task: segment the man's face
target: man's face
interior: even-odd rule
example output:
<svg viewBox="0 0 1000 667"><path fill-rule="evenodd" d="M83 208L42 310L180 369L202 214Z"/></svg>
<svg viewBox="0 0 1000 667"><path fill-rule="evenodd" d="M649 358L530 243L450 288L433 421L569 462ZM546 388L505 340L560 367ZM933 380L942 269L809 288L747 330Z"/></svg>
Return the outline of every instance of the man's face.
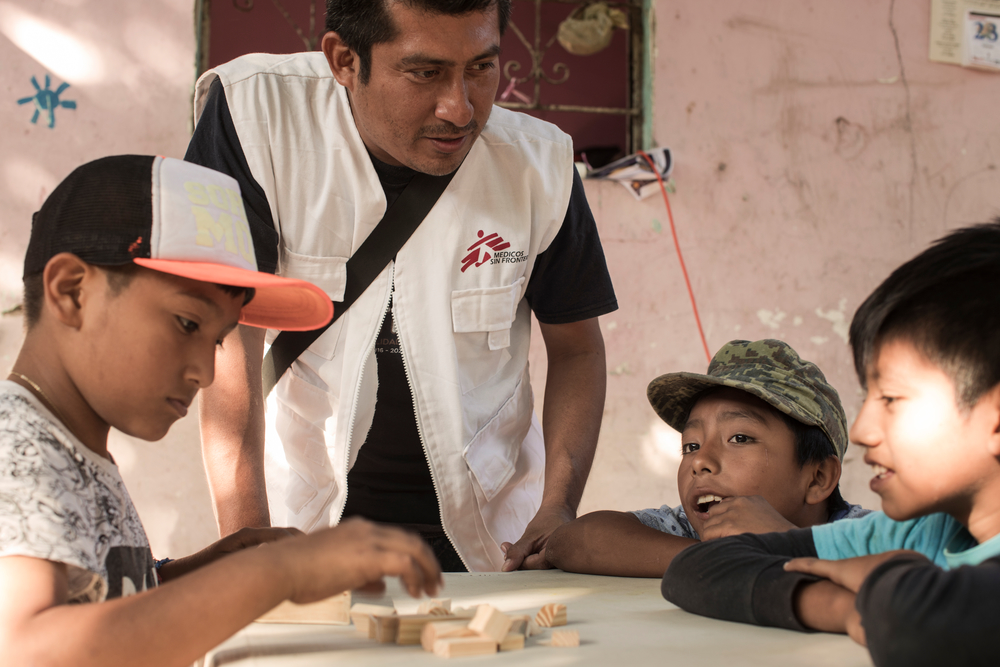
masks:
<svg viewBox="0 0 1000 667"><path fill-rule="evenodd" d="M851 440L867 449L863 460L874 468L875 475L870 484L871 489L880 495L884 512L892 519L901 521L936 512L946 512L966 524L978 495L997 492L988 479L997 477L997 461L987 447L995 427L996 408L986 396L968 411L958 408L953 380L906 340L891 340L883 344L867 374L867 396L850 432Z"/></svg>
<svg viewBox="0 0 1000 667"><path fill-rule="evenodd" d="M496 6L484 12L473 12L457 16L427 12L412 8L400 2L390 2L388 8L399 34L392 42L373 45L370 79L362 85L356 76L359 64L355 56L354 74L337 75L337 67L332 67L339 82L348 88L355 122L367 147L376 158L391 165L404 165L420 172L436 175L451 173L460 166L489 118L499 81L499 30Z"/></svg>
<svg viewBox="0 0 1000 667"><path fill-rule="evenodd" d="M682 435L682 457L678 472L678 488L683 507L693 528L701 534L713 508L718 502L711 499L759 495L790 522L800 525L810 473L798 466L793 432L765 402L743 391L726 387L717 390L700 399L692 409Z"/></svg>
<svg viewBox="0 0 1000 667"><path fill-rule="evenodd" d="M161 439L174 422L185 415L198 390L213 382L216 347L237 324L244 296L231 296L215 285L142 268L120 293L115 293L98 279L86 302L78 343L79 354L67 361L75 384L86 402L101 421L130 435L147 440Z"/></svg>

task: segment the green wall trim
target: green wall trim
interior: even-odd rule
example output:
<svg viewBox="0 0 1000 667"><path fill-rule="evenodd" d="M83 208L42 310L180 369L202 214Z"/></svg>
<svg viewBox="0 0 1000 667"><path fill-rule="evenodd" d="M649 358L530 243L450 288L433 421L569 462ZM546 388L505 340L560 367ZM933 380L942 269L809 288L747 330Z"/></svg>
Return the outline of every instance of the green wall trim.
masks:
<svg viewBox="0 0 1000 667"><path fill-rule="evenodd" d="M643 0L644 28L644 57L642 103L643 115L642 146L647 149L655 147L653 132L653 90L655 51L655 16L651 0Z"/></svg>

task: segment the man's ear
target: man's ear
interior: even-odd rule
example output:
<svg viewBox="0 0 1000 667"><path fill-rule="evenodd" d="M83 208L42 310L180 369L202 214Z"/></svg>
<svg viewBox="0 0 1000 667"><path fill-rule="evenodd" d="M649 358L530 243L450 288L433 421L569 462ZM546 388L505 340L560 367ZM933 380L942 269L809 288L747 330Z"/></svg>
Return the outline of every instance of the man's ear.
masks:
<svg viewBox="0 0 1000 667"><path fill-rule="evenodd" d="M57 321L74 329L79 329L82 322L82 304L85 299L84 285L94 270L91 266L72 253L59 253L48 261L43 272L43 310Z"/></svg>
<svg viewBox="0 0 1000 667"><path fill-rule="evenodd" d="M823 462L810 464L814 467L812 477L806 490L806 504L815 505L826 501L836 488L839 483L842 471L842 465L840 459L836 456L829 456Z"/></svg>
<svg viewBox="0 0 1000 667"><path fill-rule="evenodd" d="M353 93L359 82L360 60L356 53L345 44L337 33L330 31L323 36L321 43L321 48L325 55L335 80Z"/></svg>

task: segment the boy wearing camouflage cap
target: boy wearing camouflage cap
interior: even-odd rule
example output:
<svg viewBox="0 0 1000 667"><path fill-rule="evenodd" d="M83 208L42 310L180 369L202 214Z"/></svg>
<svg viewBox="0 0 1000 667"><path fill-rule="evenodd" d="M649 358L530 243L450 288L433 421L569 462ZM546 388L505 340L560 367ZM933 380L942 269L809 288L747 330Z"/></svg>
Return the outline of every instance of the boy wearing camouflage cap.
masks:
<svg viewBox="0 0 1000 667"><path fill-rule="evenodd" d="M547 561L567 571L610 575L660 577L677 553L696 542L741 533L767 533L862 516L868 511L844 501L839 491L841 464L848 441L845 415L838 395L815 364L801 359L791 347L779 340L731 341L714 356L706 374L672 373L653 379L647 390L648 399L659 416L682 435L682 457L678 472L678 489L682 506L627 512L595 511L563 526L550 537L546 550Z"/></svg>

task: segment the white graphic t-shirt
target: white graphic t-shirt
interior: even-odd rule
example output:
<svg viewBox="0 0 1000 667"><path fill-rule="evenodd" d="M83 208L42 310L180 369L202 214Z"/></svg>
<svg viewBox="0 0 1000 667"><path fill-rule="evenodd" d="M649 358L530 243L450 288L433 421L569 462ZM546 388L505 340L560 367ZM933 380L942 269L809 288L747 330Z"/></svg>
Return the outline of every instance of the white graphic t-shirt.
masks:
<svg viewBox="0 0 1000 667"><path fill-rule="evenodd" d="M93 602L129 595L156 586L151 552L145 532L115 464L91 451L65 429L33 394L15 383L0 380L0 556L28 556L63 563L68 566L69 602Z"/></svg>

